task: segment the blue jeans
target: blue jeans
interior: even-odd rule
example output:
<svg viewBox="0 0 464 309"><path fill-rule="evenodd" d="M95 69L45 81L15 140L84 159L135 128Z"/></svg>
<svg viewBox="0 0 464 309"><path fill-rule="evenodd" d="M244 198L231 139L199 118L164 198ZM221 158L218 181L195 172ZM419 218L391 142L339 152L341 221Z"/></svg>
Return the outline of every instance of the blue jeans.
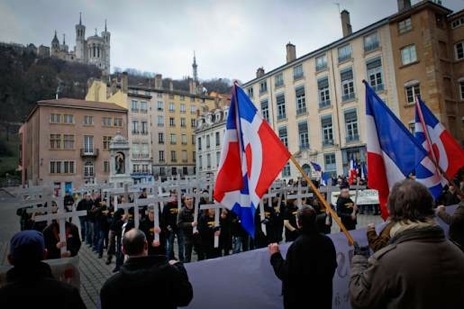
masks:
<svg viewBox="0 0 464 309"><path fill-rule="evenodd" d="M168 259L170 260L175 258L174 249L174 244L176 236L177 236L178 253L178 260L182 262L184 262L184 239L182 231L179 229L175 229L170 231L167 237L166 248Z"/></svg>
<svg viewBox="0 0 464 309"><path fill-rule="evenodd" d="M232 253L235 254L241 252L242 248L242 238L239 236L233 236L232 239Z"/></svg>
<svg viewBox="0 0 464 309"><path fill-rule="evenodd" d="M90 220L87 220L87 228L86 239L86 243L90 246L92 246L93 245L95 229L94 226L95 222Z"/></svg>
<svg viewBox="0 0 464 309"><path fill-rule="evenodd" d="M250 249L249 246L249 237L247 236L232 236L232 252L233 254L238 253L243 251L247 251Z"/></svg>
<svg viewBox="0 0 464 309"><path fill-rule="evenodd" d="M100 223L95 223L96 228L95 233L96 242L94 243L94 247L100 256L103 255L104 244L105 238L105 232Z"/></svg>
<svg viewBox="0 0 464 309"><path fill-rule="evenodd" d="M79 219L80 224L81 240L82 242L86 241L87 232L88 222L88 221L86 216L80 216Z"/></svg>

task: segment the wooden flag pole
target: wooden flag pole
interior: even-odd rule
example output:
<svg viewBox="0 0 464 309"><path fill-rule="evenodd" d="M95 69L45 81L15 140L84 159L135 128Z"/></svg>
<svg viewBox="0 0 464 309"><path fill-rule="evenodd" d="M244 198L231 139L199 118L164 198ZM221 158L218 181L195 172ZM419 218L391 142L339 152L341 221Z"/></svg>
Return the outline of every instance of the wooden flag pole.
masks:
<svg viewBox="0 0 464 309"><path fill-rule="evenodd" d="M339 226L347 238L350 245L354 245L354 240L352 236L348 231L341 221L337 214L328 203L316 187L310 178L308 177L303 169L296 160L293 155L290 155L290 158L293 163L303 176L312 189L315 194L321 203L322 203L326 210L328 210L330 214L335 221Z"/></svg>

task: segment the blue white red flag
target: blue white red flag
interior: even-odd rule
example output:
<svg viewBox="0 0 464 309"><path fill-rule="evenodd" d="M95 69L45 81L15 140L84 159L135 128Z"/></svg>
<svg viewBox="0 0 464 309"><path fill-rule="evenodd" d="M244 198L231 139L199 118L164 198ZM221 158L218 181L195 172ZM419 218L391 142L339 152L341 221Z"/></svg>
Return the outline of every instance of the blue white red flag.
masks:
<svg viewBox="0 0 464 309"><path fill-rule="evenodd" d="M411 133L367 83L363 81L366 87L366 122L367 144L367 163L369 170L368 185L370 188L378 190L381 211L381 215L384 220L388 217L387 202L390 189L396 182L406 179L410 174L414 173L417 167L420 163L427 155L426 151L414 137Z"/></svg>
<svg viewBox="0 0 464 309"><path fill-rule="evenodd" d="M314 170L314 171L318 172L322 172L322 168L321 167L318 163L311 161L310 162L310 163L312 167Z"/></svg>
<svg viewBox="0 0 464 309"><path fill-rule="evenodd" d="M429 157L433 160L433 167L438 166L439 172L445 173L448 179L452 180L460 168L464 166L464 151L460 145L444 127L421 99L418 95L416 101L416 115L415 126L416 136L430 155Z"/></svg>
<svg viewBox="0 0 464 309"><path fill-rule="evenodd" d="M362 179L366 180L367 178L368 173L367 172L367 166L365 162L362 162L361 165L360 171L360 175L361 179Z"/></svg>
<svg viewBox="0 0 464 309"><path fill-rule="evenodd" d="M321 185L324 186L328 186L330 181L330 185L331 183L331 177L329 173L327 172L321 172Z"/></svg>
<svg viewBox="0 0 464 309"><path fill-rule="evenodd" d="M214 189L214 197L215 201L234 211L238 216L244 229L253 237L255 229L254 222L255 212L262 197L267 191L291 156L288 150L266 121L261 117L256 108L243 90L235 83L233 90L227 121L220 161Z"/></svg>
<svg viewBox="0 0 464 309"><path fill-rule="evenodd" d="M439 123L430 111L421 100L419 96L416 97L415 114L415 137L428 153L428 157L424 158L423 162L416 168L416 180L427 186L435 199L439 198L442 193L443 189L446 184L446 180L443 176L437 164L438 162L438 157L440 154L433 151L433 143L431 140L429 132L426 128L428 126L428 122L433 121L434 126L440 125ZM434 122L431 118L436 120ZM445 160L446 158L446 152L445 154Z"/></svg>
<svg viewBox="0 0 464 309"><path fill-rule="evenodd" d="M349 171L348 180L349 184L352 185L356 183L356 181L358 174L358 166L356 161L355 161L353 156L351 156L350 161L350 167Z"/></svg>

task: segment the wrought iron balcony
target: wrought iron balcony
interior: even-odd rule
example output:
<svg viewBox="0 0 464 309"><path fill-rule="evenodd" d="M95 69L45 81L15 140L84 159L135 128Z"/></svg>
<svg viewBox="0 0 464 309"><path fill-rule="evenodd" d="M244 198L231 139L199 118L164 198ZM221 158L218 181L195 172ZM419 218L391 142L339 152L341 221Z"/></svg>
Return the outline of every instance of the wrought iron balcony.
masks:
<svg viewBox="0 0 464 309"><path fill-rule="evenodd" d="M98 157L99 151L99 149L97 148L88 149L86 148L81 148L80 151L80 156L83 157Z"/></svg>

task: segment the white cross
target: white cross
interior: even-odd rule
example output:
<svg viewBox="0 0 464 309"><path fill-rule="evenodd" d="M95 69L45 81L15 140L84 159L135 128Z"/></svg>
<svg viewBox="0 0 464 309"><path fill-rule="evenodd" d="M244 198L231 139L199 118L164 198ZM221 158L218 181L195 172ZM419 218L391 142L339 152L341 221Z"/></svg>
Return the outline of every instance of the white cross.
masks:
<svg viewBox="0 0 464 309"><path fill-rule="evenodd" d="M165 191L168 192L174 191L176 194L178 208L179 210L182 206L182 189L184 186L179 181L175 180L176 181L171 180L163 182L161 187L164 188Z"/></svg>
<svg viewBox="0 0 464 309"><path fill-rule="evenodd" d="M66 230L65 226L67 219L71 218L74 216L84 216L88 214L86 210L79 211L73 210L69 212L65 211L63 202L61 198L54 199L54 201L57 205L57 213L51 213L44 215L40 215L35 217L35 221L38 222L56 220L58 221L59 229L60 242L67 243ZM63 246L60 250L61 254L65 253L67 250L67 246ZM50 206L51 208L51 203Z"/></svg>
<svg viewBox="0 0 464 309"><path fill-rule="evenodd" d="M136 209L138 209L138 207L142 207L146 206L149 207L153 207L154 213L154 227L155 231L159 228L160 224L159 225L159 220L160 206L161 208L161 212L164 202L169 202L170 200L170 196L162 195L156 195L151 197L145 198L140 198L142 199L137 198L135 204L137 205ZM155 237L155 241L159 241L159 234L155 232L154 234Z"/></svg>
<svg viewBox="0 0 464 309"><path fill-rule="evenodd" d="M14 199L17 201L14 204L15 208L26 208L26 212L33 214L37 212L44 213L48 213L54 199L53 190L51 187L45 186L35 186L27 188L17 188L8 193L15 195ZM43 205L40 207L37 205Z"/></svg>
<svg viewBox="0 0 464 309"><path fill-rule="evenodd" d="M200 209L204 210L205 209L215 209L215 227L219 227L220 226L219 221L219 217L221 209L223 206L222 205L218 203L213 203L215 204L206 204L200 205ZM219 246L219 238L215 233L214 238L214 248L218 248Z"/></svg>
<svg viewBox="0 0 464 309"><path fill-rule="evenodd" d="M197 188L197 190L191 194L194 198L194 217L196 221L198 217L198 211L200 207L201 198L203 197L210 198L210 193L203 193L201 189ZM196 225L193 229L193 233L196 233L198 230ZM207 200L210 201L212 200Z"/></svg>
<svg viewBox="0 0 464 309"><path fill-rule="evenodd" d="M297 199L298 208L301 208L302 206L302 198L311 197L313 197L313 193L312 192L308 192L308 188L303 189L303 188L301 185L301 181L298 181L297 192L298 193L294 194L287 195L287 199Z"/></svg>
<svg viewBox="0 0 464 309"><path fill-rule="evenodd" d="M139 226L139 213L136 201L136 196L134 195L140 191L135 192L131 190L129 190L129 185L125 184L123 188L112 189L111 193L122 194L123 194L125 201L122 203L118 203L117 198L115 200L114 208L115 212L118 208L124 209L125 213L127 214L130 208L134 208L134 226L137 227ZM134 197L132 202L130 202L130 195L133 195Z"/></svg>
<svg viewBox="0 0 464 309"><path fill-rule="evenodd" d="M319 191L322 193L326 193L326 201L330 203L332 194L334 192L340 191L339 186L323 186L319 188Z"/></svg>

